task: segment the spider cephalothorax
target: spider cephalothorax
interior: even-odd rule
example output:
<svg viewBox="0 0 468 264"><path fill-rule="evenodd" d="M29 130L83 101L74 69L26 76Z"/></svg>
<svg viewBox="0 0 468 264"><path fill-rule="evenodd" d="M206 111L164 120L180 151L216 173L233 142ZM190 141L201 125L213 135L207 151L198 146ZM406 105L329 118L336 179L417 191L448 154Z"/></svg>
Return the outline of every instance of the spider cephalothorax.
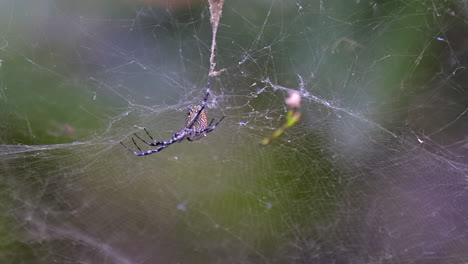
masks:
<svg viewBox="0 0 468 264"><path fill-rule="evenodd" d="M185 127L179 131L173 134L172 138L167 141L158 141L153 138L144 127L144 130L152 142L146 141L136 134L133 135L144 143L150 146L158 146L157 148L146 151L142 151L133 138L132 140L139 152L134 151L121 142L120 143L128 150L138 156L148 155L154 153L158 152L164 149L170 145L176 142L180 142L187 137L187 140L191 141L199 139L203 137L208 133L214 130L219 123L224 119L224 116L219 120L212 126L211 126L214 120L213 118L208 125L206 114L204 110L209 94L210 81L208 80L207 90L201 104L194 106L188 113L185 124Z"/></svg>

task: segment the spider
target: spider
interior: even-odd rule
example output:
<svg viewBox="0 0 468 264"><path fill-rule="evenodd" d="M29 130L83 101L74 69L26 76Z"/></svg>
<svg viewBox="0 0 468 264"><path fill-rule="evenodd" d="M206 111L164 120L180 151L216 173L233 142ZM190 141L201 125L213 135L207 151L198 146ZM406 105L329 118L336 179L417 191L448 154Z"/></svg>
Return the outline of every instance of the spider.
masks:
<svg viewBox="0 0 468 264"><path fill-rule="evenodd" d="M201 104L195 106L189 110L186 120L184 128L173 134L172 139L165 141L159 141L154 139L144 127L144 130L152 142L147 141L143 139L135 133L134 136L144 143L150 146L157 146L157 148L146 151L142 151L140 147L136 143L134 139L132 138L133 143L140 152L136 152L124 144L125 143L120 142L127 150L138 156L149 155L160 151L166 148L172 144L177 142L181 142L185 138L190 141L194 141L203 137L208 133L214 130L219 123L223 120L225 116L220 119L212 126L214 119L208 124L206 114L204 110L209 94L210 80L208 80L207 89L206 93L201 103Z"/></svg>

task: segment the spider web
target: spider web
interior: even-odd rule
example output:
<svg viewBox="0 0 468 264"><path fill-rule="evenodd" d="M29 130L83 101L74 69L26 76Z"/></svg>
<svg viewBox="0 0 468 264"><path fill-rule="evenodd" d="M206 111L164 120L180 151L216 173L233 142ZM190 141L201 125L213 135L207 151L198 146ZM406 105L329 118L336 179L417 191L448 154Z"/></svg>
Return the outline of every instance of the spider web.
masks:
<svg viewBox="0 0 468 264"><path fill-rule="evenodd" d="M211 30L206 2L108 1L25 1L4 0L0 2L0 173L1 229L3 240L0 249L1 263L468 263L467 126L468 99L466 73L467 7L464 1L226 1L218 32L216 64L223 72L211 80L211 92L206 109L208 119L227 116L217 128L201 140L171 145L160 153L138 158L119 145L120 140L130 146L133 132L145 137L143 126L158 140L167 140L184 126L187 109L202 102L209 70ZM258 144L284 123L287 110L284 100L291 89L301 91L301 121L267 146Z"/></svg>

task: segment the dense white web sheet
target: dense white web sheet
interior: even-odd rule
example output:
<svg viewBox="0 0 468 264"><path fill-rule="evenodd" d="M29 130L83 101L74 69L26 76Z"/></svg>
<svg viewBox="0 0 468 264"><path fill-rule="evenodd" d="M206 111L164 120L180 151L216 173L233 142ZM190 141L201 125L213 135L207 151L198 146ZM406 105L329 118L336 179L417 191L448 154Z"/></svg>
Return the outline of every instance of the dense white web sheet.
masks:
<svg viewBox="0 0 468 264"><path fill-rule="evenodd" d="M213 79L207 110L208 119L227 118L206 137L198 141L174 144L158 154L138 158L118 144L121 140L130 146L133 132L144 137L143 126L158 140L167 140L184 125L187 109L201 102L205 91L210 58L211 30L207 5L202 2L169 6L124 2L85 3L44 1L25 3L7 0L0 3L0 166L1 231L6 235L0 253L1 263L456 263L468 262L467 163L468 100L466 72L466 8L464 2L424 1L337 1L331 2L227 1L218 31L217 69L226 69ZM258 143L283 124L287 109L283 99L292 88L302 93L301 121L267 147Z"/></svg>

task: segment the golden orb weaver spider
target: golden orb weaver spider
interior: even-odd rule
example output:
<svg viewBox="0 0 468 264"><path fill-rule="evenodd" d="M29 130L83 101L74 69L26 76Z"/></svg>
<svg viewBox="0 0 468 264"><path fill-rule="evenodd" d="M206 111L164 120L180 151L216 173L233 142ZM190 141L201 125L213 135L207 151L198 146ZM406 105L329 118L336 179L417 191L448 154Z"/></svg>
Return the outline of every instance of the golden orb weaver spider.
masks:
<svg viewBox="0 0 468 264"><path fill-rule="evenodd" d="M154 139L144 127L144 130L152 142L147 141L143 139L135 133L134 136L144 143L150 146L158 146L157 148L146 151L142 151L140 147L136 143L134 139L132 138L133 143L140 152L136 152L124 144L125 143L120 142L127 150L138 156L149 155L160 151L166 148L170 145L176 142L181 142L186 136L189 141L197 140L207 135L206 134L214 130L219 123L223 120L225 116L220 119L212 126L214 120L213 118L208 125L206 113L204 110L208 98L210 93L210 78L208 78L207 88L206 93L200 105L193 106L188 113L185 124L185 127L173 134L172 139L165 141L159 141Z"/></svg>

